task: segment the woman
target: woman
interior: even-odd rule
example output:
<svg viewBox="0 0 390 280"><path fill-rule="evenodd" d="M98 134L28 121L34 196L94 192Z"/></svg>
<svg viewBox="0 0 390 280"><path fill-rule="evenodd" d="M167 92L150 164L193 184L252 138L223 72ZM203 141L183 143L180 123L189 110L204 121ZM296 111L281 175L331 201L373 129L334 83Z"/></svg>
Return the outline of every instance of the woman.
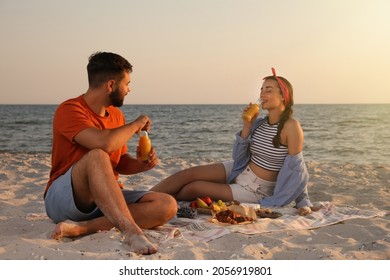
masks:
<svg viewBox="0 0 390 280"><path fill-rule="evenodd" d="M194 167L175 173L155 186L150 190L172 194L178 201L185 200L190 201L199 197L208 196L215 200L231 201L236 200L246 203L259 203L262 207L279 206L284 206L295 200L296 206L300 215L306 215L311 213L312 205L309 199L307 190L308 174L302 153L303 139L303 132L299 122L292 118L293 110L293 90L291 85L285 78L277 76L273 67L272 69L273 75L264 78L260 96L262 109L268 111L267 117L257 119L259 112L250 120L243 120L242 130L236 134L236 139L233 150L233 161Z"/></svg>

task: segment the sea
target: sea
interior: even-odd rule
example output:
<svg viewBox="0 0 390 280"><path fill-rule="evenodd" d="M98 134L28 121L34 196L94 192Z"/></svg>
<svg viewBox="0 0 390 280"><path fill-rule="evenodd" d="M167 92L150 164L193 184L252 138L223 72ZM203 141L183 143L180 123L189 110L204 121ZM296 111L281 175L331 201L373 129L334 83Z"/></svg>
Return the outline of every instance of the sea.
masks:
<svg viewBox="0 0 390 280"><path fill-rule="evenodd" d="M304 134L304 142L303 153L306 161L363 164L390 164L390 104L295 104L294 109L294 117L300 121ZM236 132L240 130L242 125L241 112L246 105L239 104L235 105L124 105L120 108L129 123L141 114L148 114L153 122L149 135L158 156L161 160L178 158L187 160L198 159L213 161L230 160ZM45 153L50 154L52 139L52 119L57 105L0 105L0 153ZM138 141L138 136L136 135L128 141L129 152L134 154Z"/></svg>

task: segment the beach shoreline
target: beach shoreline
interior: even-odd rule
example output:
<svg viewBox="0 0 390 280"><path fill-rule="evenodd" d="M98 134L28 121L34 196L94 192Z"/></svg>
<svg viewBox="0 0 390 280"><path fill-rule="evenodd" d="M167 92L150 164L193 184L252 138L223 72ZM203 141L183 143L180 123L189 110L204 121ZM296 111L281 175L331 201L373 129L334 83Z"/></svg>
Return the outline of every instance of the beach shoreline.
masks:
<svg viewBox="0 0 390 280"><path fill-rule="evenodd" d="M386 215L367 219L352 219L332 225L310 230L289 230L251 235L232 232L206 242L176 237L160 243L158 252L150 256L140 256L127 251L126 245L122 243L120 233L114 229L74 239L52 240L50 235L55 225L45 214L43 199L43 190L48 178L50 167L50 154L32 153L2 153L0 161L0 233L0 260L117 260L135 259L142 260L231 260L238 259L257 260L261 259L276 260L390 260L390 216ZM365 210L390 212L390 164L374 164L366 165L349 163L345 164L333 163L306 162L310 176L309 193L312 202L328 201L337 206L348 205ZM143 174L120 177L126 188L146 190L173 172L195 165L210 163L210 160L164 159L159 166Z"/></svg>

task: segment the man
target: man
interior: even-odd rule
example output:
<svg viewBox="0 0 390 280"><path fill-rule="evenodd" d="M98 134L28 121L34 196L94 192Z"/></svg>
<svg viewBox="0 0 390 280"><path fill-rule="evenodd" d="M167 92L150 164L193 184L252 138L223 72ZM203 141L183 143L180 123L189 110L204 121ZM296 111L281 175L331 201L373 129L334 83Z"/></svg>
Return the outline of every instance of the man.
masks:
<svg viewBox="0 0 390 280"><path fill-rule="evenodd" d="M124 236L124 240L130 247L130 251L142 254L154 254L158 248L149 241L140 228L151 228L164 224L176 214L177 208L176 201L169 195L153 192L123 190L117 180L119 174L128 175L146 171L156 166L158 160L153 148L147 161L142 161L137 150L137 158L130 156L127 152L127 141L142 130L149 130L152 123L148 116L142 115L132 122L127 124L121 111L117 107L122 105L125 97L130 91L129 85L131 78L132 66L125 58L113 53L99 52L90 56L87 68L89 86L87 92L78 97L66 101L57 108L53 121L52 167L49 181L45 190L45 205L47 214L57 225L52 237L57 239L63 237L75 237L96 232L100 230L108 230L114 227L118 228Z"/></svg>

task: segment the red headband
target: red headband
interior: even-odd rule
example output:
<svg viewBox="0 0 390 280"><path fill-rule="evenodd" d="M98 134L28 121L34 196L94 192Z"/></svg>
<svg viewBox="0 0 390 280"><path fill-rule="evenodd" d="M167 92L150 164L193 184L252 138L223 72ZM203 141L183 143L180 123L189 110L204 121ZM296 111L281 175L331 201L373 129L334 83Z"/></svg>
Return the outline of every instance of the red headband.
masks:
<svg viewBox="0 0 390 280"><path fill-rule="evenodd" d="M290 93L288 88L285 82L276 75L276 72L274 68L272 67L271 69L274 77L275 77L278 83L282 93L282 95L284 99L284 104L287 105L290 103Z"/></svg>

